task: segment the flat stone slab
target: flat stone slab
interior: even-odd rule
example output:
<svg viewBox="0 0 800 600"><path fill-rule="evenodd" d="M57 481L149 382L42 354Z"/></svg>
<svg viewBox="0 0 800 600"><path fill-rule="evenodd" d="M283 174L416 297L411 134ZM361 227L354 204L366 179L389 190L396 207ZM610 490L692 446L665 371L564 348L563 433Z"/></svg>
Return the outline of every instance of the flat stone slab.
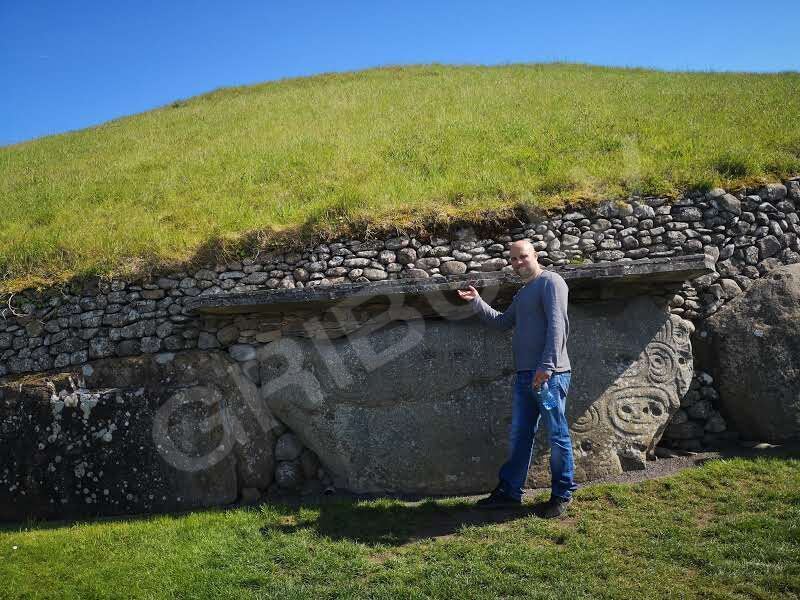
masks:
<svg viewBox="0 0 800 600"><path fill-rule="evenodd" d="M448 313L447 304L458 308L462 303L455 292L470 283L479 289L496 288L494 298L501 303L510 299L523 282L512 272L489 272L437 277L429 279L408 279L340 284L336 285L199 296L187 301L185 309L189 315L216 315L220 316L253 313L277 313L300 310L324 311L328 307L346 300L358 305L385 304L401 297L410 305L420 310L424 315ZM553 269L563 277L569 285L571 300L576 300L641 295L670 283L677 284L714 271L714 263L712 258L704 254L682 256L561 266Z"/></svg>

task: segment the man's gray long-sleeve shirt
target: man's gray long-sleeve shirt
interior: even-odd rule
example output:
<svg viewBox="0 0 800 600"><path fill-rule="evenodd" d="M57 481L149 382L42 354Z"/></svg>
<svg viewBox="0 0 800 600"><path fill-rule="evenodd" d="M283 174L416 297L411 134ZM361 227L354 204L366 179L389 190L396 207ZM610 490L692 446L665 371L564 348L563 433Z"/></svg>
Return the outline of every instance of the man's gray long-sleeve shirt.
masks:
<svg viewBox="0 0 800 600"><path fill-rule="evenodd" d="M510 306L502 313L492 308L479 296L471 301L474 310L485 323L497 329L504 330L514 327L512 343L514 361L516 370L535 370L539 369L548 373L570 371L571 367L567 352L567 340L569 332L569 324L567 312L568 296L568 286L562 277L554 272L545 270L532 281L523 286L515 295Z"/></svg>

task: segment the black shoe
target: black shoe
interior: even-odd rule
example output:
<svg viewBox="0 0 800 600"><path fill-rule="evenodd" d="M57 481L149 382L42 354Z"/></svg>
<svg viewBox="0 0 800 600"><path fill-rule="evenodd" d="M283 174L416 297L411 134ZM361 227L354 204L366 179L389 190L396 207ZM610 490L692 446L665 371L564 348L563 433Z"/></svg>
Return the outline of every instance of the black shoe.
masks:
<svg viewBox="0 0 800 600"><path fill-rule="evenodd" d="M571 498L565 498L552 495L549 501L541 505L538 511L538 515L542 518L546 518L546 519L559 517L565 514L569 505L572 501Z"/></svg>
<svg viewBox="0 0 800 600"><path fill-rule="evenodd" d="M521 499L516 499L501 491L499 484L490 494L489 496L476 502L476 507L481 508L506 508L519 507L522 503Z"/></svg>

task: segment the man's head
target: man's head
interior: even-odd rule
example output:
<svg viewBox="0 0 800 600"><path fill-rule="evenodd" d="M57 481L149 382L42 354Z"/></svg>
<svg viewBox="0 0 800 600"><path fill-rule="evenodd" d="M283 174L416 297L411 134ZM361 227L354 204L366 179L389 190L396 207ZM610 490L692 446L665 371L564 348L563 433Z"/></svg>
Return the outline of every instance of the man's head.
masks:
<svg viewBox="0 0 800 600"><path fill-rule="evenodd" d="M520 240L513 243L510 248L510 263L516 274L526 281L531 279L539 274L542 269L537 260L537 254L530 241L526 240Z"/></svg>

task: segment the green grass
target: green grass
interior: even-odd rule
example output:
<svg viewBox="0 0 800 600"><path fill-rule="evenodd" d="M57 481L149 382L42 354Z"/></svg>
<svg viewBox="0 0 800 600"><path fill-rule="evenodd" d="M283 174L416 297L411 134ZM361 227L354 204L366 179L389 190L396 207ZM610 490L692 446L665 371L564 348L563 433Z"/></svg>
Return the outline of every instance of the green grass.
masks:
<svg viewBox="0 0 800 600"><path fill-rule="evenodd" d="M672 477L629 486L605 485L580 489L565 521L544 521L523 511L483 512L458 499L409 504L393 500L301 506L265 505L259 508L203 511L180 516L159 516L70 525L32 524L23 528L0 530L0 596L7 598L185 598L627 598L800 598L800 460L771 458L719 460Z"/></svg>
<svg viewBox="0 0 800 600"><path fill-rule="evenodd" d="M76 275L132 275L155 267L236 255L262 243L308 235L480 218L534 205L544 207L631 193L668 194L715 185L734 186L800 173L800 73L767 74L666 72L566 64L535 64L488 67L416 66L327 75L221 90L85 130L0 148L0 291L62 281Z"/></svg>

